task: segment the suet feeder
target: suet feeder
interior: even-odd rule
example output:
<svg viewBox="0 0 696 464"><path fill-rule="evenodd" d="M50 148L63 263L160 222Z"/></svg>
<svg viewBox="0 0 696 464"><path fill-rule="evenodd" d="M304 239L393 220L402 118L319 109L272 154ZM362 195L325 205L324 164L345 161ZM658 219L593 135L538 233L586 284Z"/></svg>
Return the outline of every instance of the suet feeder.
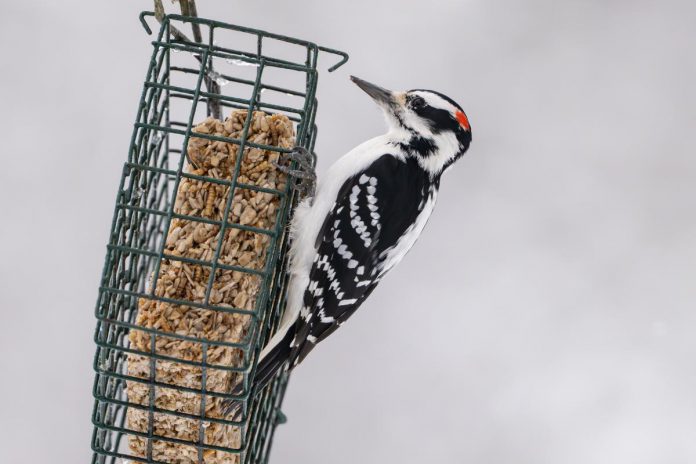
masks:
<svg viewBox="0 0 696 464"><path fill-rule="evenodd" d="M304 40L191 16L158 14L161 26L156 37L119 186L96 309L97 316L92 450L94 463L140 462L153 463L267 463L275 426L285 420L280 409L288 377L281 374L260 392L252 382L259 352L279 322L284 306L288 239L286 226L297 195L288 179L272 165L296 145L313 151L316 139L318 59L325 54L337 57L330 71L345 63L348 55ZM241 418L224 417L224 402L232 400L242 401ZM140 19L147 32L151 33L148 21L155 13L144 12ZM193 41L180 31L193 30Z"/></svg>

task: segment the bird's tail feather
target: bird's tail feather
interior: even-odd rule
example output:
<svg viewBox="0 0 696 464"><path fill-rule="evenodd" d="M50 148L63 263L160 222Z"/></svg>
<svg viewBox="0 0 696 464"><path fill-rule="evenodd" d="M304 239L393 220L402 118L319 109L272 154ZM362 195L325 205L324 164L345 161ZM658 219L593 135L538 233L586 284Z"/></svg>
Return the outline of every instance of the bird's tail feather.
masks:
<svg viewBox="0 0 696 464"><path fill-rule="evenodd" d="M289 327L286 333L283 337L260 361L254 379L255 386L258 392L265 387L268 383L283 366L288 361L292 351L291 344L295 336L295 325Z"/></svg>
<svg viewBox="0 0 696 464"><path fill-rule="evenodd" d="M254 378L253 385L254 389L253 394L255 394L263 389L276 374L286 363L291 355L292 349L291 344L295 335L295 328L294 325L288 328L282 339L275 341L275 345L263 350L263 355L259 362ZM234 420L240 420L242 411L242 402L238 400L226 400L223 406L223 412L225 416L230 416ZM242 393L243 389L243 385L241 382L233 388L232 393L237 395Z"/></svg>

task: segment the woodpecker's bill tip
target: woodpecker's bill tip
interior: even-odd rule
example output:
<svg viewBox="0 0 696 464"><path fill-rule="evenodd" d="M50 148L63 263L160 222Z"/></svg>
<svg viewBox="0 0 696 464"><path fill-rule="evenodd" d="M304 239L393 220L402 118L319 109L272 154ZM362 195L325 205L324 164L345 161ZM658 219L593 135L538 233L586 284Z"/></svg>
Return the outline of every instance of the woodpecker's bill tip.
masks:
<svg viewBox="0 0 696 464"><path fill-rule="evenodd" d="M380 103L393 104L394 101L392 92L388 90L351 75L350 78L354 83L364 91L377 102Z"/></svg>

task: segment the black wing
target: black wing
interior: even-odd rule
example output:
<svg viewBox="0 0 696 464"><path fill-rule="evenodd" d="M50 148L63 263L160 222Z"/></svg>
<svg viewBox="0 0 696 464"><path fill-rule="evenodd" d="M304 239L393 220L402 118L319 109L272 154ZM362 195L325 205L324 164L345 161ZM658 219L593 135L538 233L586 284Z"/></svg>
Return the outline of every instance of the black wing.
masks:
<svg viewBox="0 0 696 464"><path fill-rule="evenodd" d="M383 155L362 172L348 179L340 189L336 201L317 238L315 259L310 274L310 284L304 294L303 307L296 325L290 360L293 366L301 362L313 347L328 336L350 317L375 288L382 276L383 266L386 252L397 243L407 229L413 224L421 209L428 191L429 182L424 171L411 161L403 161L391 155Z"/></svg>

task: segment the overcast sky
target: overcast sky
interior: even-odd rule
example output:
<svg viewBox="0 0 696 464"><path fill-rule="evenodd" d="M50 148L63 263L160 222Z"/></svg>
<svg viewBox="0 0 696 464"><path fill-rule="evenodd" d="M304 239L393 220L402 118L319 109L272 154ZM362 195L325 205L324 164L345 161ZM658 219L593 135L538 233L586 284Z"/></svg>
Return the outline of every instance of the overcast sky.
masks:
<svg viewBox="0 0 696 464"><path fill-rule="evenodd" d="M351 53L351 61L335 73L320 75L319 173L353 146L384 131L380 112L348 79L350 73L393 89L432 88L453 97L467 112L474 132L471 150L444 179L437 208L420 241L349 322L316 350L293 375L284 406L290 422L278 428L271 463L394 463L664 464L696 462L696 86L696 3L692 1L404 1L198 1L200 15L305 38ZM151 49L136 16L150 1L6 1L1 16L0 123L4 129L0 175L0 314L0 396L6 402L0 417L0 463L86 463L90 458L93 312L115 196Z"/></svg>

